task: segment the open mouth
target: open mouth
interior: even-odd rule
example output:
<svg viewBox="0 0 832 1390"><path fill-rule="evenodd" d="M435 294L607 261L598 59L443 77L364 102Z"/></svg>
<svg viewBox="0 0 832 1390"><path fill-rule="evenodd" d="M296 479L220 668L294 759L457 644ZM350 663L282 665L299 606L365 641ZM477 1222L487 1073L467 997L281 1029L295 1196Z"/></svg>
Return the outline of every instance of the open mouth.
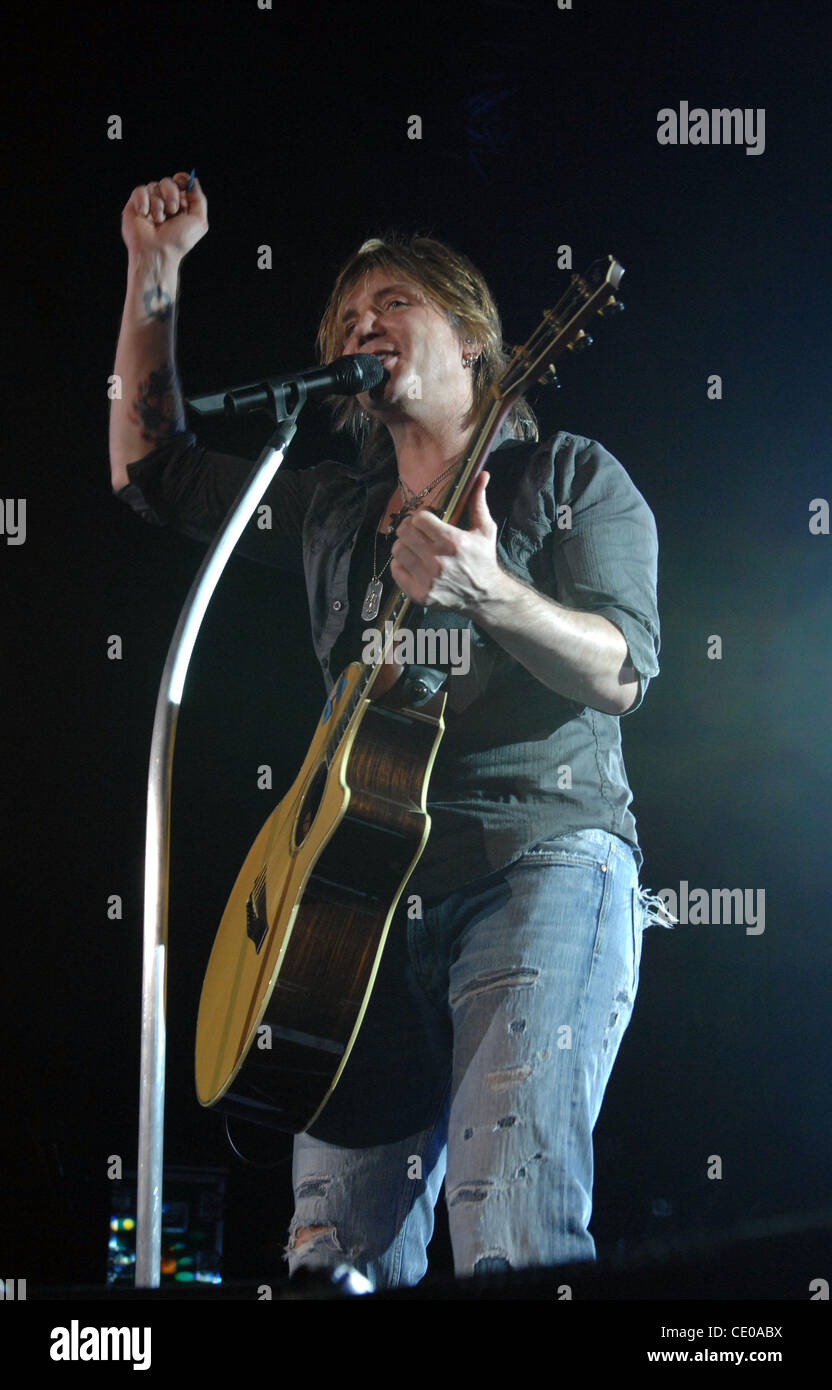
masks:
<svg viewBox="0 0 832 1390"><path fill-rule="evenodd" d="M382 400L384 397L385 388L390 379L390 370L398 360L399 356L398 352L381 350L373 354L381 363L384 369L385 373L381 383L370 391L371 398L375 400Z"/></svg>

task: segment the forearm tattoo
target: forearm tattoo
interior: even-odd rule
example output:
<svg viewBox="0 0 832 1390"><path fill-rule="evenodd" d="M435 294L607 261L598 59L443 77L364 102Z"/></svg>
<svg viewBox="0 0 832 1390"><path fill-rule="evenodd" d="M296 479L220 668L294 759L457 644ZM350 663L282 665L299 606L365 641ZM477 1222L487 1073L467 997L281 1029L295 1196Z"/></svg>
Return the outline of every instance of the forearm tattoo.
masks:
<svg viewBox="0 0 832 1390"><path fill-rule="evenodd" d="M143 297L145 310L149 318L159 322L164 322L170 319L173 312L173 304L170 295L162 289L161 284L157 284L154 288L146 291Z"/></svg>
<svg viewBox="0 0 832 1390"><path fill-rule="evenodd" d="M160 443L170 437L181 425L177 386L174 371L170 364L164 362L158 371L151 371L147 377L139 382L137 395L128 414L130 422L139 426L143 440Z"/></svg>

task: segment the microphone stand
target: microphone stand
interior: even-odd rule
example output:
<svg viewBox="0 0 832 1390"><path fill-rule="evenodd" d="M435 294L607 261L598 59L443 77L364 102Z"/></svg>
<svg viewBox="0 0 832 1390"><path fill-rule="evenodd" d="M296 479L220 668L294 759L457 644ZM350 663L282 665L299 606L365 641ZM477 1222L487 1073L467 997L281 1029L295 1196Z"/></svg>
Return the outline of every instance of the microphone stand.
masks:
<svg viewBox="0 0 832 1390"><path fill-rule="evenodd" d="M281 463L297 429L297 420L306 398L305 384L298 382L293 406L275 401L277 426L207 553L188 594L170 644L158 694L152 735L148 781L145 855L140 1080L135 1287L159 1288L161 1273L161 1250L166 1019L166 989L170 816L173 751L178 713L187 670L199 629L216 586L244 528Z"/></svg>

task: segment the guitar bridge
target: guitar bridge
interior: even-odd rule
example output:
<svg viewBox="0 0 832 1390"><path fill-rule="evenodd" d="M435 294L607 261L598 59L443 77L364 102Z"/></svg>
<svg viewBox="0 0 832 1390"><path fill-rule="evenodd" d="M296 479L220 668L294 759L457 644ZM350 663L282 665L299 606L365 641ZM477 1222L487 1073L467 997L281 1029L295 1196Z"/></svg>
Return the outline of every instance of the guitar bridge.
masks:
<svg viewBox="0 0 832 1390"><path fill-rule="evenodd" d="M256 878L252 891L246 901L246 934L254 944L256 953L260 951L268 929L268 922L266 912L266 890L265 879L266 871L264 866Z"/></svg>

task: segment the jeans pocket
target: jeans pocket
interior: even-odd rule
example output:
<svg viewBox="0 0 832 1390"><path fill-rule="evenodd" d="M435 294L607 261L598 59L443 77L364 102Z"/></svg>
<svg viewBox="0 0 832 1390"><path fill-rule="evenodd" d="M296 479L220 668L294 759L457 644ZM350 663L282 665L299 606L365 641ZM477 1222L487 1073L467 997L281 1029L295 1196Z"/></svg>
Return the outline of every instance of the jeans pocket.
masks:
<svg viewBox="0 0 832 1390"><path fill-rule="evenodd" d="M521 856L519 863L570 864L588 867L596 866L605 868L608 860L611 837L609 833L596 830L571 831L536 843Z"/></svg>

